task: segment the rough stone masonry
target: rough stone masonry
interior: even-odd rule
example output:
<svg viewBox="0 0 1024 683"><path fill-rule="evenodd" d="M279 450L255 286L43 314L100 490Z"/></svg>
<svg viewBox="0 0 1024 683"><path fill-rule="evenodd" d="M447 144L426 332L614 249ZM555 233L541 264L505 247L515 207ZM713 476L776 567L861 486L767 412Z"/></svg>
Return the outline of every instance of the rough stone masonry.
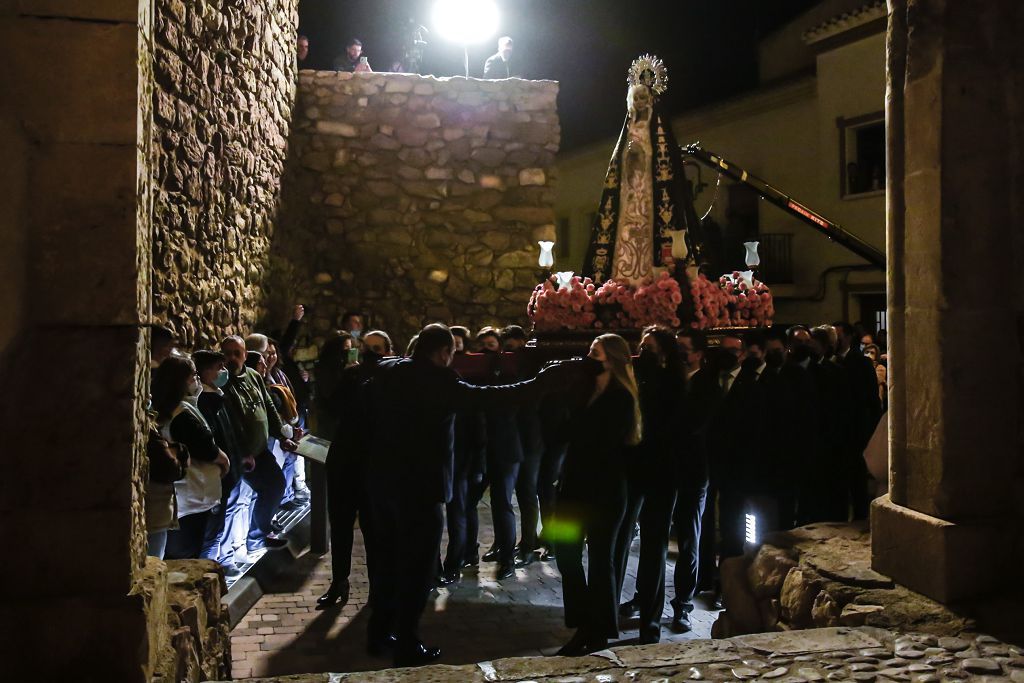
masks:
<svg viewBox="0 0 1024 683"><path fill-rule="evenodd" d="M155 77L154 102L156 186L154 200L153 262L153 317L173 326L187 347L206 347L227 333L248 333L258 318L264 299L266 267L277 214L296 79L295 50L298 0L245 0L228 3L218 0L157 0L155 7Z"/></svg>
<svg viewBox="0 0 1024 683"><path fill-rule="evenodd" d="M526 302L538 278L538 239L554 239L554 196L552 170L560 138L556 82L423 77L409 74L361 74L303 71L300 75L282 197L282 221L272 247L271 310L287 311L287 295L306 305L314 343L320 344L346 309L370 313L372 325L387 329L401 345L426 322L440 321L471 326L525 321Z"/></svg>

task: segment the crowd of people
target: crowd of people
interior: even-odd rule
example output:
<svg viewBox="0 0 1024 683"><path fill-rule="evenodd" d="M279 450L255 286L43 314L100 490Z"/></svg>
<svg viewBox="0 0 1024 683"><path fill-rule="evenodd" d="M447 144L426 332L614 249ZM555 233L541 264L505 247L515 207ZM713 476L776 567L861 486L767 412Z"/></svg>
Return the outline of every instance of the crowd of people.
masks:
<svg viewBox="0 0 1024 683"><path fill-rule="evenodd" d="M581 654L602 649L619 633L619 621L639 618L641 643L659 642L667 579L674 582L672 630L685 633L699 591L720 603L717 563L743 553L753 516L761 533L813 522L866 518L872 491L863 454L884 410L885 343L845 323L727 333L712 347L699 331L647 328L635 349L617 334L596 337L585 358L548 362L538 371L524 351L528 335L517 325L479 330L436 324L425 326L401 356L384 330L362 331L362 317L347 313L338 332L322 346L312 377L290 357L304 312L299 306L280 342L261 334L225 338L217 350L172 353L173 335L154 329L152 404L158 430L151 435L147 506L151 554L167 557L207 557L235 572L240 551L250 557L283 542L272 522L279 507L308 496L295 442L308 429L331 442L326 468L333 568L331 587L317 602L322 610L347 603L356 520L364 538L370 583L368 651L404 666L433 662L441 653L420 641L418 623L431 591L490 561L500 581L535 561L556 562L562 581L566 625L577 631L560 653ZM495 543L480 554L478 508L488 489ZM640 546L635 594L622 596L627 560L638 531ZM666 576L669 539L674 533L680 550L672 578Z"/></svg>

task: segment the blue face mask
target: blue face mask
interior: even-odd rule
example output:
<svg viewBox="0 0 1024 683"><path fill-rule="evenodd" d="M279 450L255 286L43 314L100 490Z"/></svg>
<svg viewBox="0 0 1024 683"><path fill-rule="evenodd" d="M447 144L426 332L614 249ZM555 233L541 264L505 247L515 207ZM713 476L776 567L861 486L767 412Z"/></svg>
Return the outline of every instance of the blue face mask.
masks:
<svg viewBox="0 0 1024 683"><path fill-rule="evenodd" d="M213 382L214 386L221 388L227 384L229 380L229 373L227 369L223 368L218 372L217 376Z"/></svg>

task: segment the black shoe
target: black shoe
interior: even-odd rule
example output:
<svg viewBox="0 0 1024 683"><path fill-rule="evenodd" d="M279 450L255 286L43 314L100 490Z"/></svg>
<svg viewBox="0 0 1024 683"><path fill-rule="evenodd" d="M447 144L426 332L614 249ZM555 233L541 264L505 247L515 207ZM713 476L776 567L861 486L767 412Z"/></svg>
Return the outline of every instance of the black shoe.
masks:
<svg viewBox="0 0 1024 683"><path fill-rule="evenodd" d="M277 533L283 533L285 529L283 524L275 517L271 521L270 525L272 532Z"/></svg>
<svg viewBox="0 0 1024 683"><path fill-rule="evenodd" d="M637 618L641 612L635 598L623 603L619 607L619 614L620 618L628 621Z"/></svg>
<svg viewBox="0 0 1024 683"><path fill-rule="evenodd" d="M686 633L692 630L689 612L682 611L674 614L671 624L671 630L676 633Z"/></svg>
<svg viewBox="0 0 1024 683"><path fill-rule="evenodd" d="M561 656L574 657L583 656L589 653L588 646L588 638L586 632L582 629L578 629L569 642L556 652L556 656Z"/></svg>
<svg viewBox="0 0 1024 683"><path fill-rule="evenodd" d="M493 546L482 556L481 560L486 563L497 562L499 558L499 549L495 546Z"/></svg>
<svg viewBox="0 0 1024 683"><path fill-rule="evenodd" d="M438 586L448 586L459 583L461 580L461 571L455 571L453 572L443 572L438 579Z"/></svg>
<svg viewBox="0 0 1024 683"><path fill-rule="evenodd" d="M590 638L587 644L587 654L607 649L609 644L607 638Z"/></svg>
<svg viewBox="0 0 1024 683"><path fill-rule="evenodd" d="M724 606L721 592L716 592L713 596L711 602L711 609L716 611L723 610Z"/></svg>
<svg viewBox="0 0 1024 683"><path fill-rule="evenodd" d="M383 637L372 638L368 641L367 648L367 653L373 657L385 657L393 652L397 640L394 635L390 634Z"/></svg>
<svg viewBox="0 0 1024 683"><path fill-rule="evenodd" d="M544 562L556 561L556 556L553 548L545 548L540 554L539 559Z"/></svg>
<svg viewBox="0 0 1024 683"><path fill-rule="evenodd" d="M293 498L286 502L281 505L281 510L288 511L295 510L303 506L305 501L301 501L296 498Z"/></svg>
<svg viewBox="0 0 1024 683"><path fill-rule="evenodd" d="M280 548L285 546L288 544L288 540L276 534L268 534L264 540L264 545L268 548Z"/></svg>
<svg viewBox="0 0 1024 683"><path fill-rule="evenodd" d="M515 562L498 562L496 573L496 579L498 581L512 577L515 575Z"/></svg>
<svg viewBox="0 0 1024 683"><path fill-rule="evenodd" d="M525 553L517 553L514 561L515 567L520 568L526 567L532 564L538 559L536 553L532 551L529 551Z"/></svg>
<svg viewBox="0 0 1024 683"><path fill-rule="evenodd" d="M333 581L327 592L317 599L317 609L326 609L336 605L341 606L347 604L349 597L349 582L345 580L336 584Z"/></svg>
<svg viewBox="0 0 1024 683"><path fill-rule="evenodd" d="M413 667L426 665L438 659L441 654L440 648L430 648L418 642L411 646L396 646L394 660L395 667Z"/></svg>

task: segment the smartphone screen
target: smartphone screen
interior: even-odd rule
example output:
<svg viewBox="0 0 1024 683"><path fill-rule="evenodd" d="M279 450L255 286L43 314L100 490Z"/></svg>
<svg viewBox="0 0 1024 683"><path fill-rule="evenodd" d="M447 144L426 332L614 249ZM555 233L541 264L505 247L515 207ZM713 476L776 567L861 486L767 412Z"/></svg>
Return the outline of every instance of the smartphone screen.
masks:
<svg viewBox="0 0 1024 683"><path fill-rule="evenodd" d="M359 350L355 348L348 350L347 355L347 363L357 363L359 359Z"/></svg>

